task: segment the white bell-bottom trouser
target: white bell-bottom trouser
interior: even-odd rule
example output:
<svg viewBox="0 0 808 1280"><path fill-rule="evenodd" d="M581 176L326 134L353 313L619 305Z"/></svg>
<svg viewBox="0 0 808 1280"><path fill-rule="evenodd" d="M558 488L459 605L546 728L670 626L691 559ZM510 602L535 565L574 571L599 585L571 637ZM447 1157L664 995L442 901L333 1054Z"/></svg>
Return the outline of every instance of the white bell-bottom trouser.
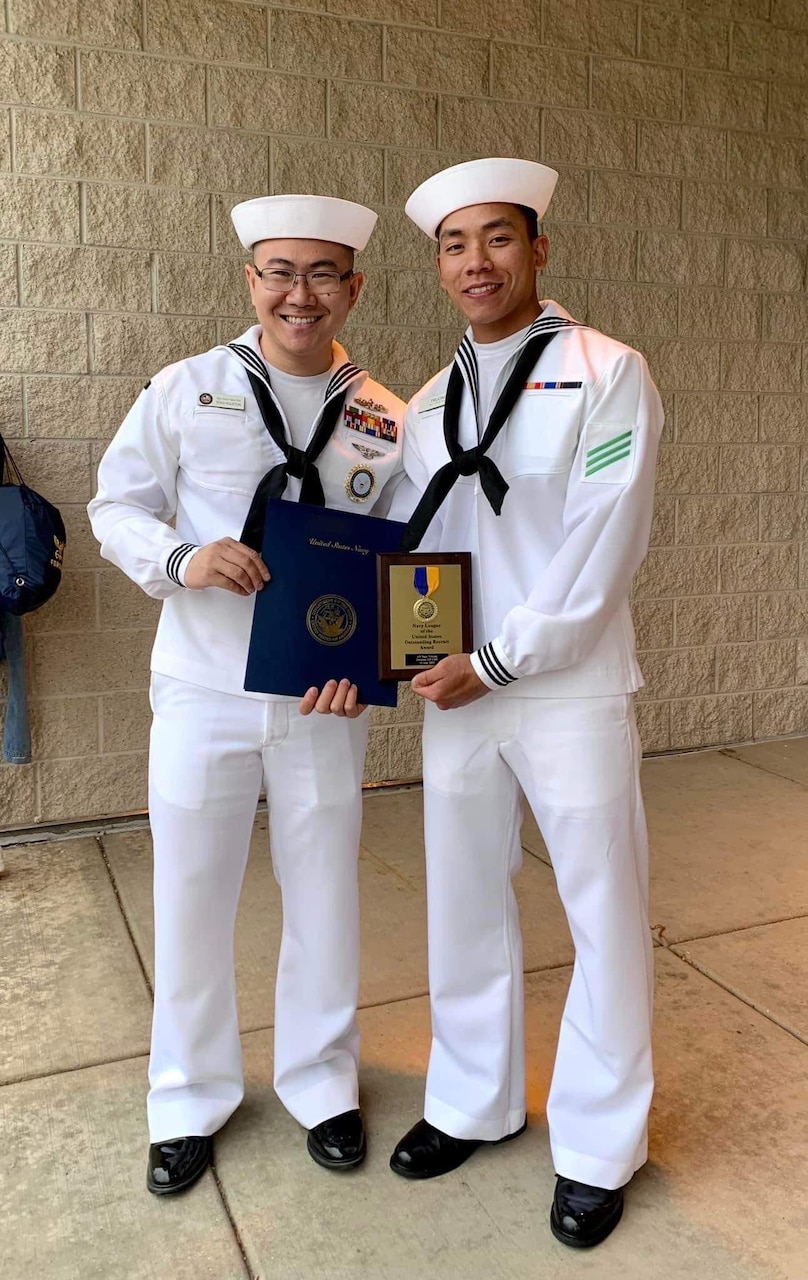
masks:
<svg viewBox="0 0 808 1280"><path fill-rule="evenodd" d="M647 835L639 782L640 748L630 695L555 700L488 695L464 708L442 712L427 702L424 729L424 777L429 929L429 967L433 1039L426 1088L425 1118L457 1138L497 1140L521 1127L526 1111L522 948L518 910L511 879L520 866L521 787L544 835L575 947L575 962L562 1022L547 1111L554 1166L562 1176L611 1190L626 1183L647 1157L647 1120L653 1089L651 1046L653 959L647 911L648 875Z"/></svg>
<svg viewBox="0 0 808 1280"><path fill-rule="evenodd" d="M220 693L157 674L152 677L153 728L151 737L149 803L154 852L155 995L149 1079L148 1115L151 1142L216 1132L243 1099L243 1081L234 974L234 924L259 794L266 785L273 869L282 893L283 919L275 1002L275 1089L287 1109L306 1129L358 1105L357 1067L359 1040L356 1018L359 978L358 852L361 826L361 784L369 717L300 716L296 703L270 702Z"/></svg>

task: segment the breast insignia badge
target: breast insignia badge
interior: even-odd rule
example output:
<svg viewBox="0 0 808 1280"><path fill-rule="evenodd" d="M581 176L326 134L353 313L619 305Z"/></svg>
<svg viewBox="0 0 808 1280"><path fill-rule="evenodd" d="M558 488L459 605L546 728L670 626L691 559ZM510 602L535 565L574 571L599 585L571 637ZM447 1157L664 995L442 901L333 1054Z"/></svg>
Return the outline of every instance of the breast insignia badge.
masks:
<svg viewBox="0 0 808 1280"><path fill-rule="evenodd" d="M356 404L363 408L386 414L388 411L387 407L382 403L376 402L369 398L357 397L355 401Z"/></svg>
<svg viewBox="0 0 808 1280"><path fill-rule="evenodd" d="M351 441L352 447L363 457L369 460L377 459L384 456L383 451L370 448L356 441Z"/></svg>
<svg viewBox="0 0 808 1280"><path fill-rule="evenodd" d="M345 486L346 492L351 500L358 503L365 502L371 496L376 484L376 476L374 472L369 466L357 465L349 473L346 479Z"/></svg>

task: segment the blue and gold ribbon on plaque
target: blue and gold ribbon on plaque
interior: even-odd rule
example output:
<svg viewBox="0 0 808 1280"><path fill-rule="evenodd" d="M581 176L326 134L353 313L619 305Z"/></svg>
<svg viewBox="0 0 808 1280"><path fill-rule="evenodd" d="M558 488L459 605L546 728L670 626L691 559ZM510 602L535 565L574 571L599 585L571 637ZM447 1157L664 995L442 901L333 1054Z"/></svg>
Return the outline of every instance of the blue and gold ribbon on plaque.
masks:
<svg viewBox="0 0 808 1280"><path fill-rule="evenodd" d="M440 567L436 565L419 566L414 569L413 580L414 586L419 595L419 599L413 604L413 612L416 618L424 622L433 620L437 617L438 609L436 602L431 598L440 586Z"/></svg>

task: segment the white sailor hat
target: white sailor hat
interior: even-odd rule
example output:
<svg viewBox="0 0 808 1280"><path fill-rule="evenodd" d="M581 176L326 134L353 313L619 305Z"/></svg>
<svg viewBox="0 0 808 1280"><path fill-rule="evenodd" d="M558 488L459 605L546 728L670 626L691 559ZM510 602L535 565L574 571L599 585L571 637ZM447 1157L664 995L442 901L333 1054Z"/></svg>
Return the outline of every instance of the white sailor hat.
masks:
<svg viewBox="0 0 808 1280"><path fill-rule="evenodd" d="M411 194L405 206L405 212L418 227L433 239L437 241L437 230L446 217L457 210L478 204L503 202L523 205L535 211L539 219L543 216L550 202L559 174L550 167L535 162L512 158L486 158L467 162L445 169L426 180Z"/></svg>
<svg viewBox="0 0 808 1280"><path fill-rule="evenodd" d="M311 195L290 194L255 198L238 204L231 210L231 218L241 244L248 250L261 240L290 238L322 240L345 245L355 250L362 250L366 245L377 220L377 214L370 209L356 203L336 198Z"/></svg>

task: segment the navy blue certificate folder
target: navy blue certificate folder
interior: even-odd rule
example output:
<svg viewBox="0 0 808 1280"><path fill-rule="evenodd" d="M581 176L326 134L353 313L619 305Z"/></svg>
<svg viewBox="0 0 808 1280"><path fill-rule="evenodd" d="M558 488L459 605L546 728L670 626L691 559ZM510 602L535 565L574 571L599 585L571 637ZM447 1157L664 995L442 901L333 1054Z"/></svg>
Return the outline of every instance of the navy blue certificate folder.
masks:
<svg viewBox="0 0 808 1280"><path fill-rule="evenodd" d="M378 680L378 627L376 553L398 551L405 524L361 514L341 511L272 498L267 504L262 554L271 574L271 581L257 593L244 687L248 691L301 696L312 686L320 688L330 679L347 678L357 685L360 702L389 707L396 706L397 685Z"/></svg>

